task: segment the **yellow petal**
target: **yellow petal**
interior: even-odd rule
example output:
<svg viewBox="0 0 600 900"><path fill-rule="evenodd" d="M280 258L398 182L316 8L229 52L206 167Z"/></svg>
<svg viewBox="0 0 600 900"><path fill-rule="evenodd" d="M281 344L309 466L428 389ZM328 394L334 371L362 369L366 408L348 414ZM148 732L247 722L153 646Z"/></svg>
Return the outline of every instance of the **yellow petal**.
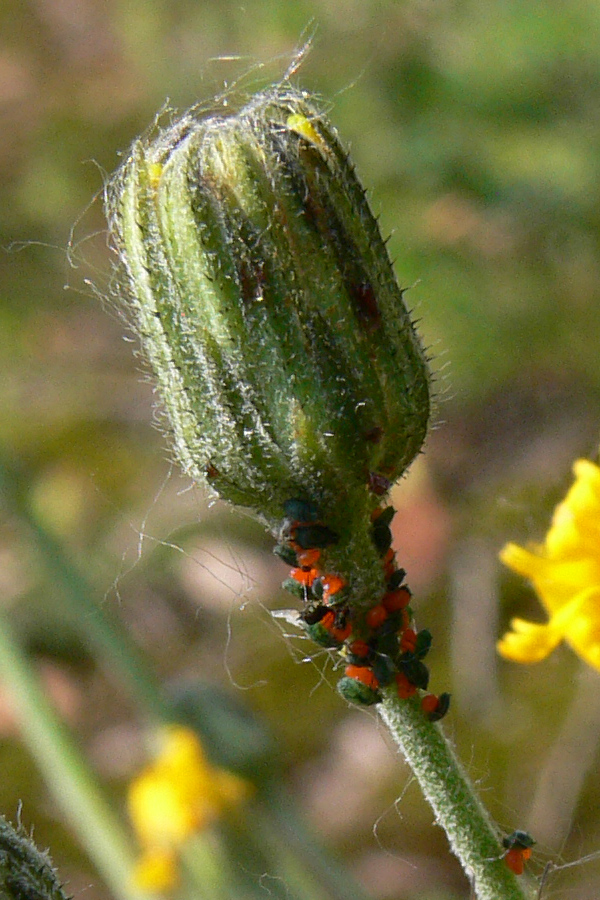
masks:
<svg viewBox="0 0 600 900"><path fill-rule="evenodd" d="M523 663L534 663L546 658L561 640L565 640L584 658L588 657L600 660L600 589L593 588L578 594L554 613L547 624L538 624L515 618L509 623L512 630L506 633L497 645L498 652L507 659Z"/></svg>
<svg viewBox="0 0 600 900"><path fill-rule="evenodd" d="M522 662L534 662L542 659L563 639L590 665L600 671L600 467L587 460L576 460L573 469L575 480L562 503L557 506L544 545L526 549L510 543L501 552L500 559L514 571L530 579L542 604L550 615L549 622L543 626L514 619L511 630L499 641L498 650L503 656Z"/></svg>
<svg viewBox="0 0 600 900"><path fill-rule="evenodd" d="M507 632L497 644L497 651L505 658L515 662L524 663L536 663L546 658L555 648L562 639L562 635L549 625L537 624L516 618L510 621L510 626L513 630Z"/></svg>
<svg viewBox="0 0 600 900"><path fill-rule="evenodd" d="M197 735L189 729L179 726L170 726L161 730L159 755L130 784L128 795L129 814L141 846L151 849L157 847L176 848L192 835L206 827L227 807L238 803L249 795L250 787L243 779L213 766L207 761Z"/></svg>
<svg viewBox="0 0 600 900"><path fill-rule="evenodd" d="M528 578L533 578L543 569L547 562L542 555L544 551L542 547L534 547L531 551L513 543L508 543L502 549L499 554L500 560L513 571L518 574Z"/></svg>
<svg viewBox="0 0 600 900"><path fill-rule="evenodd" d="M164 849L152 849L143 854L136 864L133 874L133 882L136 887L144 891L153 892L166 892L178 884L178 870L175 854Z"/></svg>
<svg viewBox="0 0 600 900"><path fill-rule="evenodd" d="M558 505L554 513L551 526L546 539L547 554L553 558L588 555L598 560L600 541L600 468L587 460L578 460L573 467L575 480L562 503Z"/></svg>
<svg viewBox="0 0 600 900"><path fill-rule="evenodd" d="M600 587L593 587L579 595L577 611L573 615L566 629L565 639L575 652L579 654L585 661L594 668L600 670Z"/></svg>

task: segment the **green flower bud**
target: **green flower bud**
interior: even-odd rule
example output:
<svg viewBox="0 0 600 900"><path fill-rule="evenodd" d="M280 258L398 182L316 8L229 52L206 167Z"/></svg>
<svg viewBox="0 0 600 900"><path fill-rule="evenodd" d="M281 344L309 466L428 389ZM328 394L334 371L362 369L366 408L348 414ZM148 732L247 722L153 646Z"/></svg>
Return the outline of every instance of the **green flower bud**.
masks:
<svg viewBox="0 0 600 900"><path fill-rule="evenodd" d="M258 511L272 526L283 518L285 502L295 497L315 504L324 520L335 528L348 497L363 498L385 493L419 451L425 436L429 412L429 383L427 366L375 220L352 167L333 130L307 94L284 84L257 96L236 115L203 117L193 110L155 136L138 140L108 189L108 215L122 263L123 283L147 357L155 373L172 428L177 454L193 480L205 479L221 497Z"/></svg>
<svg viewBox="0 0 600 900"><path fill-rule="evenodd" d="M0 897L4 900L67 900L48 856L40 852L21 826L15 830L4 818L0 816Z"/></svg>

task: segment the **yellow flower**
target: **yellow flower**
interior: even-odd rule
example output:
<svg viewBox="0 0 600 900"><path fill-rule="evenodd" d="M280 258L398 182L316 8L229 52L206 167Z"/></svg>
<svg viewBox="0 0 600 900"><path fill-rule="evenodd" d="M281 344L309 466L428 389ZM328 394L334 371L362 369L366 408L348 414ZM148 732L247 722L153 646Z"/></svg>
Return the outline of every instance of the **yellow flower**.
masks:
<svg viewBox="0 0 600 900"><path fill-rule="evenodd" d="M543 545L533 545L531 551L510 543L500 553L501 560L515 572L530 579L550 618L546 624L536 624L516 618L510 622L511 630L497 644L498 652L506 658L521 663L536 662L545 658L563 639L588 664L600 671L600 468L588 460L576 460L573 469L575 481L563 501L555 509L551 525Z"/></svg>
<svg viewBox="0 0 600 900"><path fill-rule="evenodd" d="M207 761L197 735L188 728L173 725L165 727L160 734L160 748L156 759L141 772L130 785L128 795L129 814L143 852L134 871L134 879L138 887L148 890L167 890L177 882L177 849L190 837L208 826L228 807L245 799L250 794L250 786L242 779L212 765Z"/></svg>

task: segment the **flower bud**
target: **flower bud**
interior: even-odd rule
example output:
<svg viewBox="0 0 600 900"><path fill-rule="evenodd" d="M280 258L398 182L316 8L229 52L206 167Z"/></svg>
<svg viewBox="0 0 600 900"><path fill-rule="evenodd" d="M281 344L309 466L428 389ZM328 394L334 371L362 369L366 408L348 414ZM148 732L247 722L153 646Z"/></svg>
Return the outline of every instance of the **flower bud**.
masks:
<svg viewBox="0 0 600 900"><path fill-rule="evenodd" d="M0 817L0 897L4 900L67 900L48 854L40 852L21 825L16 830L4 817Z"/></svg>
<svg viewBox="0 0 600 900"><path fill-rule="evenodd" d="M285 502L298 497L314 503L326 518L349 496L385 493L419 451L426 433L429 411L429 382L426 362L394 276L382 238L353 169L332 128L307 94L284 84L256 96L236 115L202 117L194 110L153 137L138 140L108 189L108 215L121 259L124 285L147 358L154 370L172 428L177 454L191 478L204 479L224 498L259 511L271 524L283 519Z"/></svg>

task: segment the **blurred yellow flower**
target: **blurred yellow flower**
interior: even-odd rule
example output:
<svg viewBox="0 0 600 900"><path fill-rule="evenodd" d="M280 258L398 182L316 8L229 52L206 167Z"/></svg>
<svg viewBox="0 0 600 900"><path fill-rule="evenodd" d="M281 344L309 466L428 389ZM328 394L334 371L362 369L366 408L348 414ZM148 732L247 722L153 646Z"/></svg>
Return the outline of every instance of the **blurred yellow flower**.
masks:
<svg viewBox="0 0 600 900"><path fill-rule="evenodd" d="M129 814L142 849L134 874L135 883L142 889L164 891L174 886L178 879L177 850L188 838L205 828L227 808L240 802L249 796L251 789L249 784L241 778L211 765L207 760L197 735L188 728L174 725L163 728L159 734L160 746L157 756L131 783L128 794Z"/></svg>
<svg viewBox="0 0 600 900"><path fill-rule="evenodd" d="M546 624L536 624L516 618L510 622L511 629L497 644L498 652L506 658L520 663L530 663L542 660L563 640L589 665L600 670L600 467L584 459L575 461L573 469L575 481L563 501L555 509L551 525L543 545L533 545L530 551L514 544L507 544L500 554L501 560L515 572L530 579L550 618Z"/></svg>

